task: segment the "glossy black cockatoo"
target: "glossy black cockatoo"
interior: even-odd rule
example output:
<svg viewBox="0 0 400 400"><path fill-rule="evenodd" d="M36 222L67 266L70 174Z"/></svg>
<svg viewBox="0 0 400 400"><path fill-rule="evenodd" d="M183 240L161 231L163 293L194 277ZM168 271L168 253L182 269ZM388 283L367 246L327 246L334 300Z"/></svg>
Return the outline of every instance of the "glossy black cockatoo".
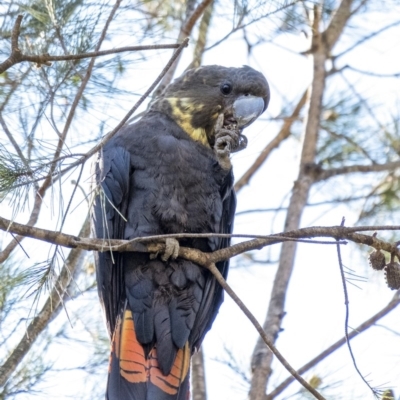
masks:
<svg viewBox="0 0 400 400"><path fill-rule="evenodd" d="M269 100L269 86L262 74L247 66L240 68L229 68L218 66L204 66L186 72L167 87L138 122L125 126L103 147L95 164L96 195L92 215L92 229L94 237L103 238L106 247L108 239L130 239L152 235L184 233L231 233L236 203L230 153L243 147L247 142L241 131L256 119L267 107ZM199 346L213 322L223 299L222 289L208 270L177 256L179 245L210 252L229 246L230 239L211 237L207 238L190 238L168 241L166 253L157 255L141 252L100 252L95 254L98 289L112 343L106 399L111 400L189 400L189 379L190 357ZM229 260L216 263L223 276L227 276Z"/></svg>

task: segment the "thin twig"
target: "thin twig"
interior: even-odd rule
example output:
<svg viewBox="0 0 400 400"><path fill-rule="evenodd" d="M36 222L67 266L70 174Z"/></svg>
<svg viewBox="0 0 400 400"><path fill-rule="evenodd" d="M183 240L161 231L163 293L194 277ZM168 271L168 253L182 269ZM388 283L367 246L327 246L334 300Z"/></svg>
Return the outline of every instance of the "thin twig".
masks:
<svg viewBox="0 0 400 400"><path fill-rule="evenodd" d="M20 33L20 28L23 17L22 15L18 15L12 33L11 41L12 47L10 56L5 61L0 64L0 74L15 65L22 62L32 62L38 65L45 65L50 66L53 61L62 61L79 60L89 58L93 58L125 52L144 51L148 50L171 49L175 49L179 47L179 44L142 45L140 46L127 46L119 48L85 53L81 54L68 54L56 56L47 54L33 55L23 54L18 47L18 41Z"/></svg>
<svg viewBox="0 0 400 400"><path fill-rule="evenodd" d="M364 195L359 196L339 198L331 200L327 200L313 203L307 203L306 206L309 207L316 207L331 204L345 203L350 202L364 200L373 196L378 196L375 194ZM287 207L277 207L274 208L250 209L238 212L235 215L236 217L248 214L257 213L264 213L275 212L273 213L287 211Z"/></svg>
<svg viewBox="0 0 400 400"><path fill-rule="evenodd" d="M352 173L365 173L386 171L390 170L394 170L400 168L400 161L391 161L393 162L388 162L384 164L357 165L353 165L336 168L334 168L327 170L321 170L317 173L316 178L317 182L326 180L336 176Z"/></svg>
<svg viewBox="0 0 400 400"><path fill-rule="evenodd" d="M2 127L4 132L17 153L21 161L25 166L30 173L32 173L32 172L28 163L22 151L11 132L10 131L1 113L0 114L0 124Z"/></svg>
<svg viewBox="0 0 400 400"><path fill-rule="evenodd" d="M368 386L375 396L377 396L376 390L370 386L369 382L365 379L358 367L350 342L349 333L349 298L346 283L346 279L342 261L340 246L341 245L337 244L337 253L340 272L343 288L345 303L345 336L347 345L354 367L358 374L367 386ZM342 220L341 226L344 226L344 217Z"/></svg>
<svg viewBox="0 0 400 400"><path fill-rule="evenodd" d="M289 8L293 6L299 2L303 2L303 0L293 0L292 2L286 3L280 7L276 8L274 11L266 13L267 14L262 14L256 18L245 24L242 24L245 15L240 17L240 19L234 28L224 36L211 45L204 50L206 51L210 50L215 47L216 47L229 38L233 34L239 30L244 29L249 26L275 14L279 12Z"/></svg>
<svg viewBox="0 0 400 400"><path fill-rule="evenodd" d="M395 22L384 27L366 36L365 36L340 53L338 55L334 56L334 59L341 57L351 51L356 47L368 40L387 30L400 24L400 20L396 20Z"/></svg>
<svg viewBox="0 0 400 400"><path fill-rule="evenodd" d="M46 64L52 61L63 61L78 60L88 58L95 58L103 56L108 55L116 54L124 52L143 51L148 50L171 49L175 49L179 47L179 43L174 44L154 45L129 46L113 49L92 52L80 54L71 54L67 55L53 56L48 54L36 55L22 55L19 62L26 61L33 62L39 64Z"/></svg>

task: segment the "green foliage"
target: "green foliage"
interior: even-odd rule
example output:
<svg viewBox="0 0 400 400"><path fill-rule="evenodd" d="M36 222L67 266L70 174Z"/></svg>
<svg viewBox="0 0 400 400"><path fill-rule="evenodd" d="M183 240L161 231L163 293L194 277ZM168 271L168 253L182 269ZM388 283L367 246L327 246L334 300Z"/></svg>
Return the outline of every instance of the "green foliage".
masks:
<svg viewBox="0 0 400 400"><path fill-rule="evenodd" d="M29 176L31 175L28 169L25 167L20 158L10 153L4 146L0 145L0 201L4 199L7 195L9 193L13 190L15 186L25 185L29 184Z"/></svg>

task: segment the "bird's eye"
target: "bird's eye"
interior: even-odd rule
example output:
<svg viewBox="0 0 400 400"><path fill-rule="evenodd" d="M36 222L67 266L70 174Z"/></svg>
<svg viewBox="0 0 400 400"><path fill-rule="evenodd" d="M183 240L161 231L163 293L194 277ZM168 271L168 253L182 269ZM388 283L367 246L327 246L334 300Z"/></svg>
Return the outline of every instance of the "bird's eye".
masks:
<svg viewBox="0 0 400 400"><path fill-rule="evenodd" d="M232 89L232 85L228 83L223 83L220 88L220 89L222 93L222 94L227 95L231 93Z"/></svg>

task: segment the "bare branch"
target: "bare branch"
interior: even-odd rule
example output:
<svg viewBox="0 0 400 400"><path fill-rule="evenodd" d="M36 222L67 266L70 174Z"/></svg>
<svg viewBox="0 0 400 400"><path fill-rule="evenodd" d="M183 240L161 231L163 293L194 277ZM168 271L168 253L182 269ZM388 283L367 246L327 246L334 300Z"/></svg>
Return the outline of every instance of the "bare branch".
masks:
<svg viewBox="0 0 400 400"><path fill-rule="evenodd" d="M179 47L179 44L166 44L164 45L160 45L128 46L120 48L86 53L78 54L74 55L74 54L54 56L48 54L36 55L30 55L22 54L20 58L14 65L18 63L26 61L36 63L38 66L43 65L51 66L51 62L58 61L62 61L79 60L89 58L95 58L107 55L118 54L118 53L138 51L152 50L167 49L175 49ZM4 72L0 67L0 73Z"/></svg>
<svg viewBox="0 0 400 400"><path fill-rule="evenodd" d="M315 172L308 167L315 164L315 160L319 135L323 95L327 78L326 67L326 61L329 56L330 52L342 33L346 23L350 17L352 0L343 0L336 11L327 28L324 32L320 33L320 10L317 4L314 4L311 45L309 52L313 59L313 80L310 88L309 105L306 122L298 176L292 191L285 222L285 230L293 231L298 229L302 214L306 206L311 188L315 181ZM266 318L263 327L270 338L277 340L280 330L284 313L287 290L294 264L296 251L296 243L284 242L281 247L279 263L272 290ZM249 394L250 400L263 400L268 381L271 374L272 354L259 338L253 352L251 364L252 372L252 379Z"/></svg>
<svg viewBox="0 0 400 400"><path fill-rule="evenodd" d="M236 245L208 254L193 249L181 247L179 251L179 256L195 262L209 269L216 277L219 282L251 321L265 342L274 354L282 363L289 372L305 387L312 392L313 390L292 368L274 346L272 342L250 312L226 283L215 266L214 262L222 260L252 248L258 248L277 241L276 236L272 235L269 239L256 239ZM375 235L369 236L353 233L358 230L376 230L375 227L347 228L340 226L335 227L325 228L318 227L301 229L294 232L288 232L283 235L287 238L300 235L309 237L320 236L329 236L337 238L344 237L359 243L363 243L393 253L397 252L396 244L392 245L377 239ZM29 236L52 242L70 247L78 247L88 249L96 249L99 251L107 251L111 249L103 244L101 240L95 239L86 239L63 234L36 228L28 227L0 218L0 229L5 230L8 225L10 231L18 230L20 234L22 228ZM145 247L132 246L137 242L127 241L112 240L111 243L113 251L159 251L164 246L150 244ZM377 227L381 229L385 228L400 230L400 226L392 226L388 227ZM316 397L322 399L319 394L313 392ZM146 241L150 238L137 238Z"/></svg>
<svg viewBox="0 0 400 400"><path fill-rule="evenodd" d="M322 39L326 47L326 51L330 51L336 43L343 31L346 24L351 16L352 16L351 7L353 0L342 0L342 1L335 13L329 25L326 30L322 34Z"/></svg>
<svg viewBox="0 0 400 400"><path fill-rule="evenodd" d="M400 304L400 291L397 291L390 302L383 308L369 319L365 321L349 333L348 338L350 340L372 327L381 319L392 311ZM313 367L315 366L346 343L346 337L340 339L296 371L300 374L303 374ZM267 395L265 400L272 400L286 389L295 379L291 376L290 376L275 388L272 392Z"/></svg>
<svg viewBox="0 0 400 400"><path fill-rule="evenodd" d="M347 240L389 252L400 257L400 253L397 248L397 244L392 244L379 239L374 235L370 236L358 233L364 231L400 230L400 226L386 226L344 227L340 226L322 227L311 227L265 236L239 243L212 253L205 253L192 248L180 247L179 256L198 263L204 266L208 262L216 262L228 259L245 252L258 249L275 244L299 239L319 237L331 237L338 240ZM25 225L0 217L0 230L36 239L69 248L77 248L102 252L110 251L119 252L135 251L140 252L156 252L165 250L165 238L204 237L248 237L252 235L197 234L180 234L158 235L146 237L140 237L130 240L84 238Z"/></svg>
<svg viewBox="0 0 400 400"><path fill-rule="evenodd" d="M10 142L13 146L19 157L21 161L30 172L30 168L28 163L18 144L9 129L1 113L0 114L0 125L2 126L3 130L5 133Z"/></svg>
<svg viewBox="0 0 400 400"><path fill-rule="evenodd" d="M120 48L72 55L73 54L56 56L47 54L33 55L23 54L18 47L18 41L20 33L20 28L23 16L19 15L16 20L12 33L11 44L12 42L11 52L10 56L5 61L0 64L0 74L15 65L22 62L33 62L39 66L42 65L50 66L52 61L61 61L78 60L88 58L96 58L102 56L127 52L164 49L175 49L179 47L179 44L148 45L144 46L127 46Z"/></svg>
<svg viewBox="0 0 400 400"><path fill-rule="evenodd" d="M337 252L339 267L343 288L345 303L344 301L345 307L345 319L344 328L346 341L349 352L355 369L358 374L367 386L370 388L374 395L376 395L376 392L374 388L372 388L359 369L350 343L349 334L349 312L350 314L349 305L349 298L347 289L345 273L344 271L341 254L340 245L337 245ZM344 217L342 220L341 226L345 225L344 224Z"/></svg>
<svg viewBox="0 0 400 400"><path fill-rule="evenodd" d="M308 97L309 107L305 127L304 138L300 162L300 167L297 179L294 185L289 203L285 224L285 230L293 230L298 229L302 213L305 207L314 178L307 171L306 166L314 162L320 124L320 116L322 108L322 96L324 91L326 78L325 63L327 55L319 30L320 12L318 6L314 5L313 33L311 47L311 51L313 59L313 70L314 74ZM284 242L281 248L279 265L276 273L266 317L263 326L269 337L277 341L284 313L286 295L291 273L293 269L296 250L296 244L291 242ZM265 345L263 341L259 338L254 349L251 361L252 377L249 395L249 400L263 400L268 381L272 371L271 367L273 355Z"/></svg>
<svg viewBox="0 0 400 400"><path fill-rule="evenodd" d="M181 29L181 32L183 36L183 38L186 37L190 36L191 33L195 24L200 17L211 2L211 0L203 0L197 7L194 11L190 16Z"/></svg>
<svg viewBox="0 0 400 400"><path fill-rule="evenodd" d="M20 33L20 28L23 17L22 15L18 15L13 28L11 38L11 54L4 62L0 63L0 74L5 71L13 65L19 62L21 55L20 49L18 47L18 41Z"/></svg>
<svg viewBox="0 0 400 400"><path fill-rule="evenodd" d="M365 173L374 172L389 171L394 170L400 167L400 161L394 161L383 164L361 165L356 165L346 166L338 168L335 168L327 170L323 170L317 174L317 181L321 181L326 180L335 176L337 176L352 173Z"/></svg>
<svg viewBox="0 0 400 400"><path fill-rule="evenodd" d="M377 195L374 192L369 194L358 196L353 196L338 198L331 200L327 200L319 202L311 203L306 204L307 207L317 207L322 205L353 202L356 201L365 200L366 198L370 198ZM276 207L274 208L251 209L238 212L234 215L239 216L254 213L282 212L287 210L287 207Z"/></svg>

